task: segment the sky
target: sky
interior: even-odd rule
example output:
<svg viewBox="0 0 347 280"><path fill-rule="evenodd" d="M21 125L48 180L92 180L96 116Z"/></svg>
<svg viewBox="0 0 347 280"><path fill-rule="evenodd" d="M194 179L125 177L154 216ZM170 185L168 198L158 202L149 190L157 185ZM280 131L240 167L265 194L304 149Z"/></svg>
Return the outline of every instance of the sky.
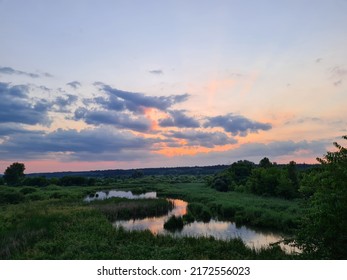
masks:
<svg viewBox="0 0 347 280"><path fill-rule="evenodd" d="M293 160L299 163L316 163L316 157L321 157L331 148L334 141L341 143L341 136L347 135L347 0L227 0L169 0L165 1L115 0L56 1L50 0L0 0L0 174L13 162L24 162L28 173L41 172L214 165L227 164L246 159L258 163L264 156L277 163L287 163Z"/></svg>

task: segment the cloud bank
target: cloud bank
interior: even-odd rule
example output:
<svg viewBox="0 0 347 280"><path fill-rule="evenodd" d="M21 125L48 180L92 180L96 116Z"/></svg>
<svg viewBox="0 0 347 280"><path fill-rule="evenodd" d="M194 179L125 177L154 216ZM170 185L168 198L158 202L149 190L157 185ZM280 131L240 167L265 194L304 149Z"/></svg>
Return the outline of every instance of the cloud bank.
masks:
<svg viewBox="0 0 347 280"><path fill-rule="evenodd" d="M328 141L273 141L269 143L240 143L240 140L254 133L266 132L272 129L272 124L250 119L240 114L229 113L223 115L195 117L189 109L180 109L181 105L188 101L191 95L187 93L166 95L152 95L118 89L100 82L94 83L95 91L89 97L80 94L83 90L83 85L76 80L65 84L69 88L68 93L61 88L55 89L41 85L0 83L0 155L3 160L46 160L86 162L106 161L119 162L138 162L142 160L145 166L152 162L152 166L161 166L165 161L169 165L195 165L228 163L234 160L245 159L253 160L266 156L276 159L284 156L295 155L303 150L310 155L322 155ZM296 123L307 122L299 118ZM18 70L3 70L11 73ZM64 120L64 129L59 123ZM318 117L308 121L319 121Z"/></svg>

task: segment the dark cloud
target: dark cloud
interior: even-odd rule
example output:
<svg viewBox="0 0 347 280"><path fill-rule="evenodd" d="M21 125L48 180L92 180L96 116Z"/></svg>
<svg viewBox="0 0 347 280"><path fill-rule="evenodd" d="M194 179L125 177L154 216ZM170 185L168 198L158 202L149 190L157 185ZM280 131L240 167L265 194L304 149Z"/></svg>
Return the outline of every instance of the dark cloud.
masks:
<svg viewBox="0 0 347 280"><path fill-rule="evenodd" d="M255 133L261 130L268 130L272 128L271 124L267 123L262 123L251 120L239 115L228 114L223 116L209 117L206 118L207 121L204 125L205 128L210 127L219 127L223 128L226 132L230 132L232 135L237 136L235 135L245 136L249 133Z"/></svg>
<svg viewBox="0 0 347 280"><path fill-rule="evenodd" d="M155 108L161 110L166 110L175 104L180 103L185 101L189 98L189 94L176 95L164 96L149 96L142 93L131 92L115 89L107 85L103 85L103 90L108 96L108 100L110 104L117 104L118 107L120 103L123 103L125 108L130 111L136 113L144 113L144 108ZM108 107L106 102L107 109L113 109L109 105ZM101 105L105 105L104 101Z"/></svg>
<svg viewBox="0 0 347 280"><path fill-rule="evenodd" d="M81 83L77 81L73 81L66 84L75 89L76 89L81 86Z"/></svg>
<svg viewBox="0 0 347 280"><path fill-rule="evenodd" d="M158 123L161 127L169 127L188 128L197 128L201 127L199 121L192 117L190 117L186 115L184 110L172 110L168 112L171 115L168 118L159 120Z"/></svg>
<svg viewBox="0 0 347 280"><path fill-rule="evenodd" d="M0 126L0 138L5 136L16 135L26 134L39 133L44 133L41 131L30 131L26 129L21 125L20 124L6 123L1 123Z"/></svg>
<svg viewBox="0 0 347 280"><path fill-rule="evenodd" d="M39 74L27 72L13 69L14 68L8 67L0 67L0 73L4 74L13 75L22 75L27 76L33 78L39 78L40 76Z"/></svg>
<svg viewBox="0 0 347 280"><path fill-rule="evenodd" d="M126 113L112 111L90 110L80 107L75 111L74 116L74 120L84 120L87 124L98 125L112 125L118 128L125 129L133 130L141 132L145 132L149 131L151 127L151 123L148 119L144 118L139 118L133 117Z"/></svg>
<svg viewBox="0 0 347 280"><path fill-rule="evenodd" d="M33 159L37 158L42 159L53 158L57 160L111 160L116 161L136 159L134 156L137 155L137 159L141 158L141 154L146 154L150 151L153 140L141 137L129 132L123 132L112 130L108 128L101 127L93 129L87 129L79 131L73 129L67 130L58 129L58 130L50 133L46 133L34 131L21 132L14 137L10 136L0 144L0 153L3 159L10 160L19 157L22 159Z"/></svg>
<svg viewBox="0 0 347 280"><path fill-rule="evenodd" d="M159 69L158 69L154 70L150 70L149 73L156 75L161 75L165 73L161 70Z"/></svg>
<svg viewBox="0 0 347 280"><path fill-rule="evenodd" d="M229 136L224 133L220 132L206 132L194 130L186 130L182 131L171 131L167 133L163 134L167 137L172 138L177 138L187 140L187 146L201 146L209 148L213 148L213 147L222 145L233 144L237 143L237 142L234 138L230 138Z"/></svg>
<svg viewBox="0 0 347 280"><path fill-rule="evenodd" d="M59 112L69 113L70 111L67 107L71 106L71 105L75 104L78 99L78 97L74 95L68 94L64 96L60 96L55 99L52 104L54 109L54 111Z"/></svg>
<svg viewBox="0 0 347 280"><path fill-rule="evenodd" d="M29 86L20 85L12 86L8 84L4 83L0 83L0 123L11 123L9 122L17 123L33 125L38 124L42 124L47 125L49 122L48 114L49 104L45 99L41 99L37 101L31 100L28 95Z"/></svg>

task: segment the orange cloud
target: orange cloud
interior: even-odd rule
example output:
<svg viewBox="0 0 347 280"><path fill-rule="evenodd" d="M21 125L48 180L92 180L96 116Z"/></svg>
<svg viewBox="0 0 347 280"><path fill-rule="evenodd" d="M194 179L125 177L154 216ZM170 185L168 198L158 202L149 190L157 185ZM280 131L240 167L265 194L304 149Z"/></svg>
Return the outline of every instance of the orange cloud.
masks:
<svg viewBox="0 0 347 280"><path fill-rule="evenodd" d="M226 151L234 148L235 146L231 144L226 145L222 146L217 146L213 148L210 148L198 146L186 146L182 145L182 147L164 147L158 151L154 152L168 157L180 156L187 155L195 155L199 153L206 153L214 151L214 152L221 151ZM185 140L180 140L183 141Z"/></svg>

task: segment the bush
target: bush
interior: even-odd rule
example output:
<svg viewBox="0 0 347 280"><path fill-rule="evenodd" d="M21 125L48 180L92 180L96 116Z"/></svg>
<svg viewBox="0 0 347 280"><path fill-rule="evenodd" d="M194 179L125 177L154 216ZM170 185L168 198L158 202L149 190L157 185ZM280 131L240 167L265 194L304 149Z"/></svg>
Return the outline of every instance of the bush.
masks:
<svg viewBox="0 0 347 280"><path fill-rule="evenodd" d="M24 196L22 193L12 190L1 190L0 193L0 204L17 204L24 201Z"/></svg>
<svg viewBox="0 0 347 280"><path fill-rule="evenodd" d="M37 189L32 187L25 187L21 189L20 192L21 193L25 195L28 194L33 193L37 191Z"/></svg>
<svg viewBox="0 0 347 280"><path fill-rule="evenodd" d="M192 203L188 204L188 211L195 219L196 220L206 222L210 221L211 217L211 215L210 211L204 204L200 203Z"/></svg>
<svg viewBox="0 0 347 280"><path fill-rule="evenodd" d="M24 179L23 184L23 185L30 186L44 187L48 185L49 183L49 181L44 177L28 177Z"/></svg>
<svg viewBox="0 0 347 280"><path fill-rule="evenodd" d="M231 183L229 178L225 175L220 175L213 178L211 184L210 182L210 186L218 191L222 192L226 192L229 190L231 190Z"/></svg>
<svg viewBox="0 0 347 280"><path fill-rule="evenodd" d="M184 225L182 217L171 216L164 224L164 229L171 231L182 230Z"/></svg>

